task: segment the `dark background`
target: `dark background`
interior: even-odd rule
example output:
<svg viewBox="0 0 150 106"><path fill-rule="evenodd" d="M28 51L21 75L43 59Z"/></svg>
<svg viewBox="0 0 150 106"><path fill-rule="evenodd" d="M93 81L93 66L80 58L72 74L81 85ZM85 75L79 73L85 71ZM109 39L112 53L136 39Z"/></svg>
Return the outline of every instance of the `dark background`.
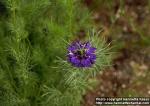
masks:
<svg viewBox="0 0 150 106"><path fill-rule="evenodd" d="M97 77L98 81L98 85L93 89L95 90L89 90L85 96L84 97L83 106L94 106L95 102L95 97L150 97L150 0L84 0L85 5L89 8L92 13L92 18L97 29L103 29L102 36L106 36L108 43L115 45L114 50L117 51L115 57L114 57L112 66L102 71Z"/></svg>

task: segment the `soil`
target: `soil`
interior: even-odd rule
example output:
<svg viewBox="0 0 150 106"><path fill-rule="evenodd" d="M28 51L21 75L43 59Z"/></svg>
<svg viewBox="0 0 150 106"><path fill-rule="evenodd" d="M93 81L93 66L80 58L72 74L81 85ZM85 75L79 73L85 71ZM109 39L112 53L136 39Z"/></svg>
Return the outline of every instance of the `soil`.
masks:
<svg viewBox="0 0 150 106"><path fill-rule="evenodd" d="M95 12L93 12L92 18L95 23L95 25L98 30L101 26L104 30L104 32L102 35L106 37L110 43L111 42L115 40L114 46L115 45L119 46L116 50L117 52L116 56L113 60L113 62L112 66L102 71L96 78L97 79L99 83L98 83L97 87L92 90L90 90L83 96L84 100L83 102L83 106L94 106L95 104L95 98L98 97L150 97L150 61L149 63L150 57L150 29L149 31L150 25L150 4L148 0L127 0L123 3L123 7L119 0L115 0L109 8L105 3L101 3L95 0L85 0L85 3L89 9L90 9ZM112 19L113 15L115 17L113 22ZM100 3L98 6L96 4Z"/></svg>

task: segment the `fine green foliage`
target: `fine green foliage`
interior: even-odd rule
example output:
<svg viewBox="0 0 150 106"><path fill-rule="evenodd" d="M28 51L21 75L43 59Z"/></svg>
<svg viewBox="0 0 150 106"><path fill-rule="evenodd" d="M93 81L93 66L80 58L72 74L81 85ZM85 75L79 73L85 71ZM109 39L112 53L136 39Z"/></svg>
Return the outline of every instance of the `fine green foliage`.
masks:
<svg viewBox="0 0 150 106"><path fill-rule="evenodd" d="M1 0L0 2L5 8L1 10L3 14L0 14L0 106L80 106L81 104L82 96L89 85L88 82L88 78L96 74L94 70L98 71L102 69L104 65L109 65L110 60L110 56L106 47L104 41L97 38L93 41L93 45L98 48L98 56L99 58L95 68L82 70L73 67L65 61L66 51L66 42L75 38L74 34L75 36L82 29L88 30L91 26L89 15L86 8L83 5L81 10L81 3L77 0ZM89 33L88 36L92 34ZM94 37L91 36L93 40Z"/></svg>

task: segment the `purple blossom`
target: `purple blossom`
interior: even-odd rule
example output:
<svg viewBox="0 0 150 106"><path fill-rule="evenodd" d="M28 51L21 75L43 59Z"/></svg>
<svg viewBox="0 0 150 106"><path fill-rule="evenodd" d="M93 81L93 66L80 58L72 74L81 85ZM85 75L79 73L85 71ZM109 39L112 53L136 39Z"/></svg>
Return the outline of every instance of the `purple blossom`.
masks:
<svg viewBox="0 0 150 106"><path fill-rule="evenodd" d="M78 67L90 67L95 63L96 59L96 53L95 55L96 48L91 46L90 42L85 42L83 43L79 41L75 41L77 42L74 42L70 45L69 45L67 49L68 51L68 55L67 53L68 60L73 66Z"/></svg>

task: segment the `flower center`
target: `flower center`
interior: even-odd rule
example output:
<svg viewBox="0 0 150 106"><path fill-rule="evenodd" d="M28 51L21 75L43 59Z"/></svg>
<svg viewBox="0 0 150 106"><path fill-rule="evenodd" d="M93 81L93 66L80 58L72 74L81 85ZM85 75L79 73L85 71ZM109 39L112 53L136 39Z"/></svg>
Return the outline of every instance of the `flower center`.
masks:
<svg viewBox="0 0 150 106"><path fill-rule="evenodd" d="M76 52L80 55L84 55L85 54L85 50L83 49L79 50Z"/></svg>
<svg viewBox="0 0 150 106"><path fill-rule="evenodd" d="M85 51L87 50L83 49L79 49L81 50L77 50L75 54L77 55L78 59L81 59L86 58L86 54Z"/></svg>

